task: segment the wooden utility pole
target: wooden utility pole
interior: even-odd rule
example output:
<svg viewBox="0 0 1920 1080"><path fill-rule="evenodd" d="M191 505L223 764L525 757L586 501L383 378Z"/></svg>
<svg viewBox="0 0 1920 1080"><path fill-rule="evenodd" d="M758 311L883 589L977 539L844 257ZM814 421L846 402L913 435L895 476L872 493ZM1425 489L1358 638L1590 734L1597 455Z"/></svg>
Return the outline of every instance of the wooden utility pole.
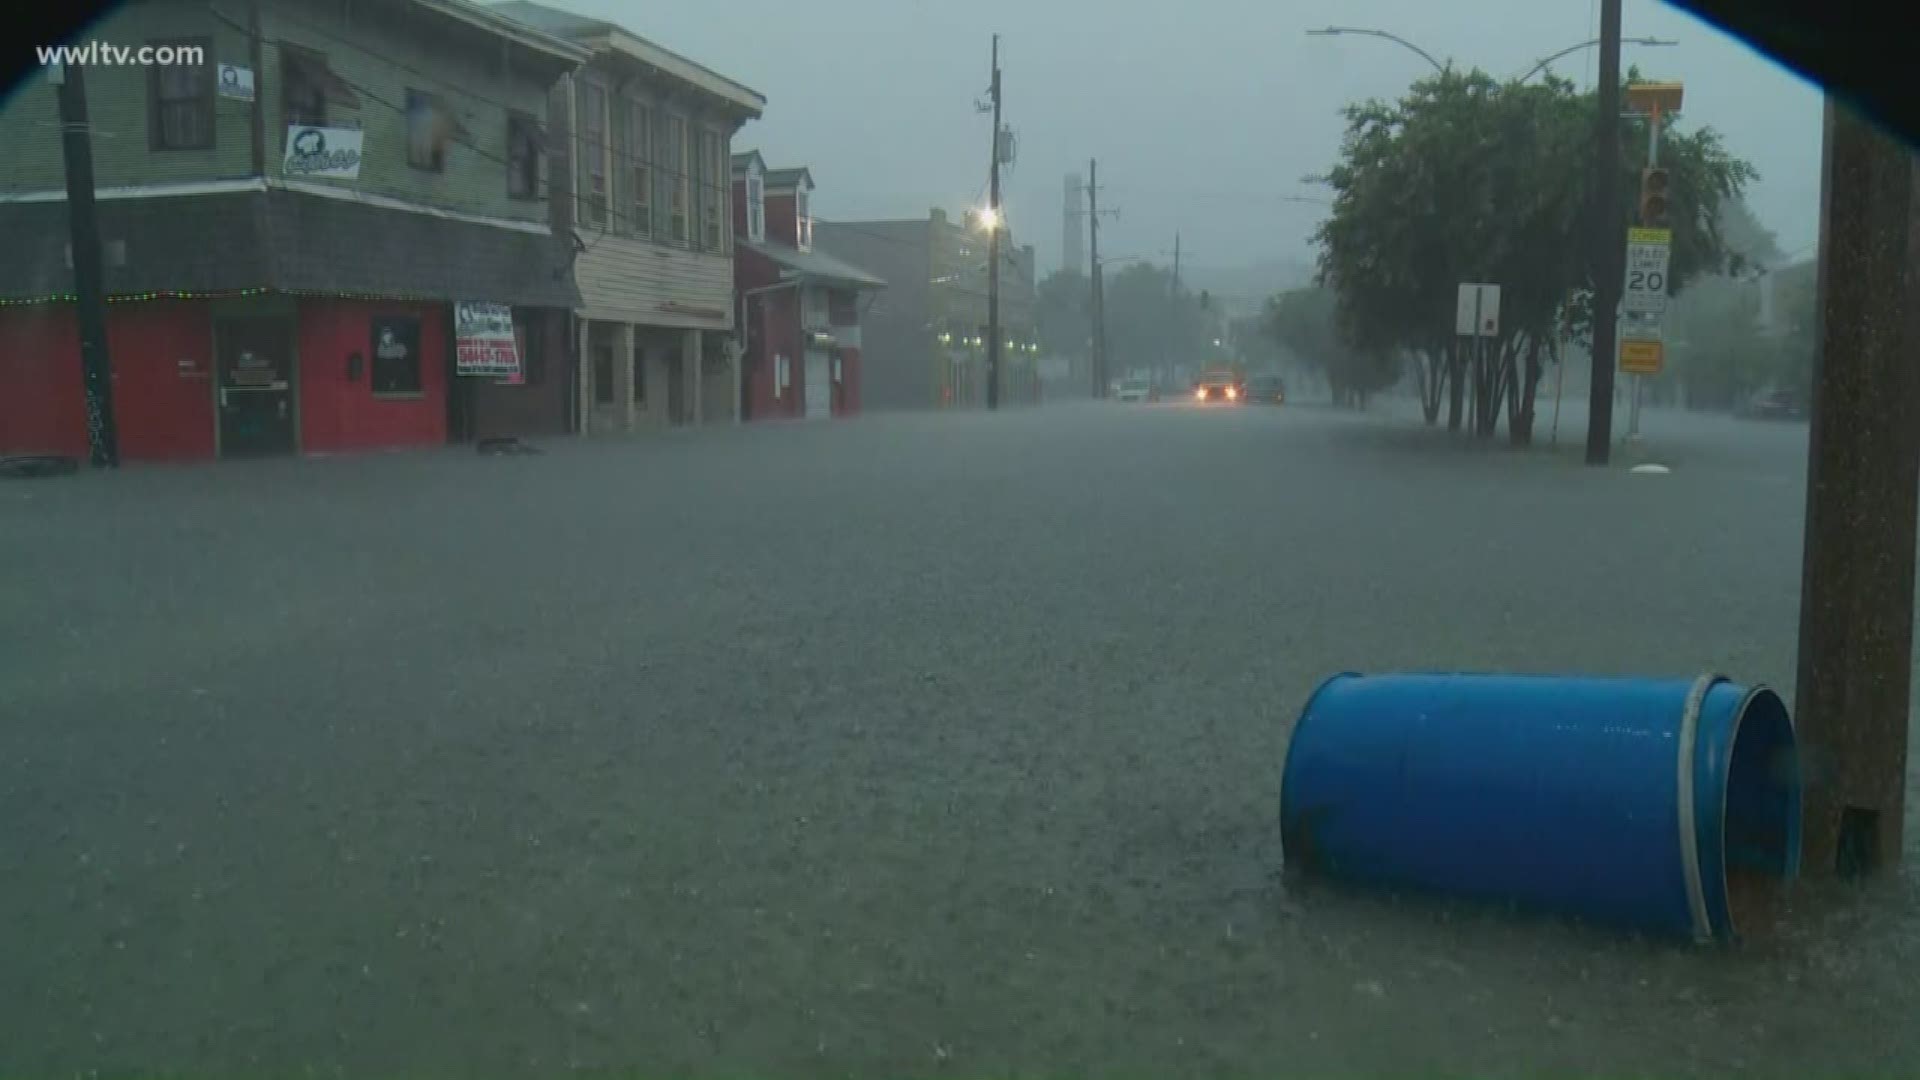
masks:
<svg viewBox="0 0 1920 1080"><path fill-rule="evenodd" d="M96 468L116 468L120 462L113 398L112 371L108 348L101 243L96 204L90 128L82 65L66 64L56 69L58 113L61 127L77 321L79 332L90 462Z"/></svg>
<svg viewBox="0 0 1920 1080"><path fill-rule="evenodd" d="M1002 336L999 310L1001 237L1005 227L1001 212L1000 166L1002 161L1001 74L998 58L999 34L993 35L990 92L992 111L992 135L990 151L989 240L987 376L987 406L989 410L997 409L1000 393Z"/></svg>
<svg viewBox="0 0 1920 1080"><path fill-rule="evenodd" d="M1097 170L1097 160L1090 160L1087 185L1089 214L1091 304L1092 316L1092 360L1093 396L1097 399L1105 399L1107 392L1105 341L1103 273L1098 246L1099 222Z"/></svg>
<svg viewBox="0 0 1920 1080"><path fill-rule="evenodd" d="M1817 339L1812 396L1795 717L1802 745L1806 791L1802 865L1812 876L1852 876L1896 865L1902 849L1915 583L1916 512L1920 505L1920 318L1920 229L1915 229L1920 185L1911 148L1830 98L1825 113Z"/></svg>
<svg viewBox="0 0 1920 1080"><path fill-rule="evenodd" d="M1602 0L1598 71L1594 200L1593 270L1594 274L1593 322L1589 416L1585 461L1590 465L1606 465L1610 458L1612 413L1616 356L1616 312L1622 286L1625 235L1619 200L1620 160L1620 102L1621 0Z"/></svg>

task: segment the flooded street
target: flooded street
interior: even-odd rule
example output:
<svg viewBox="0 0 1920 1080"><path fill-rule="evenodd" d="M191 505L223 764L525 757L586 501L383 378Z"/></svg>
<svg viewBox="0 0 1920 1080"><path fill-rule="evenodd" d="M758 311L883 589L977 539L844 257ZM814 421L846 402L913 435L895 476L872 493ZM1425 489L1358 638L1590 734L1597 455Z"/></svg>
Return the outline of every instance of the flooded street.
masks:
<svg viewBox="0 0 1920 1080"><path fill-rule="evenodd" d="M1336 670L1454 669L1688 675L1715 669L1792 694L1806 427L1648 411L1648 449L1669 476L1580 468L1577 423L1555 451L1449 450L1386 402L1365 418L1317 408L1074 405L965 416L880 416L828 427L725 428L603 443L555 441L544 455L493 459L460 450L122 472L0 485L0 556L5 562L0 662L1 1073L125 1071L444 1075L619 1068L645 1075L1333 1074L1892 1075L1920 1070L1920 871L1835 897L1800 896L1777 934L1735 950L1680 948L1558 922L1288 882L1275 818L1287 732L1311 688Z"/></svg>

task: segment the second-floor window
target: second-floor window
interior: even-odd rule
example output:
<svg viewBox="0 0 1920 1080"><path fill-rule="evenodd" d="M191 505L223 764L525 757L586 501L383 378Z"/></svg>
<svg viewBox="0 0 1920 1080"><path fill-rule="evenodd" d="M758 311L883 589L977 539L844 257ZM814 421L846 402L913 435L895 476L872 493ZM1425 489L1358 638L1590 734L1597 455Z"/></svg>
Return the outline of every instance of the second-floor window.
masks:
<svg viewBox="0 0 1920 1080"><path fill-rule="evenodd" d="M702 201L702 242L707 251L722 253L725 249L725 230L727 203L729 188L725 141L718 131L703 128L700 133Z"/></svg>
<svg viewBox="0 0 1920 1080"><path fill-rule="evenodd" d="M409 166L436 173L444 171L448 146L454 134L452 112L436 94L409 88L406 93L406 122Z"/></svg>
<svg viewBox="0 0 1920 1080"><path fill-rule="evenodd" d="M154 150L211 149L214 145L215 69L208 60L213 50L211 37L151 41L149 45L198 48L202 63L158 65L149 68L149 145Z"/></svg>
<svg viewBox="0 0 1920 1080"><path fill-rule="evenodd" d="M649 239L653 234L653 171L651 165L654 143L654 114L650 106L637 101L631 104L629 111L629 158L622 164L629 172L630 204L627 211L632 235Z"/></svg>
<svg viewBox="0 0 1920 1080"><path fill-rule="evenodd" d="M327 125L328 71L326 58L320 54L284 45L281 49L282 75L282 105L285 124L289 126L323 126Z"/></svg>
<svg viewBox="0 0 1920 1080"><path fill-rule="evenodd" d="M507 192L510 197L520 199L538 199L543 142L538 123L533 117L522 114L509 114L507 120L508 169Z"/></svg>
<svg viewBox="0 0 1920 1080"><path fill-rule="evenodd" d="M746 211L748 234L750 240L757 243L765 241L765 219L764 178L756 173L749 173L746 183Z"/></svg>
<svg viewBox="0 0 1920 1080"><path fill-rule="evenodd" d="M796 216L796 247L802 251L810 251L812 236L812 219L809 212L809 196L806 188L803 184L796 188L794 205Z"/></svg>
<svg viewBox="0 0 1920 1080"><path fill-rule="evenodd" d="M596 228L606 228L608 206L608 163L609 145L607 92L605 88L589 83L585 87L582 115L582 183L580 209L583 223Z"/></svg>
<svg viewBox="0 0 1920 1080"><path fill-rule="evenodd" d="M669 236L675 243L686 244L689 240L689 201L690 195L689 172L693 166L692 155L688 150L689 130L686 118L681 116L669 116L667 124L667 143L668 159L664 164L669 171L668 198Z"/></svg>

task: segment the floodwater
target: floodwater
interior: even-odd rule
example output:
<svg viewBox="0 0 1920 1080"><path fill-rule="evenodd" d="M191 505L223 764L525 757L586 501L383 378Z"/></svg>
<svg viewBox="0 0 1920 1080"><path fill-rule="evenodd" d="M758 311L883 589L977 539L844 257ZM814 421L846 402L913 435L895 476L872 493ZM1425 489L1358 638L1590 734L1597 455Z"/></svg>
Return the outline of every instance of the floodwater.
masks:
<svg viewBox="0 0 1920 1080"><path fill-rule="evenodd" d="M1536 917L1300 884L1284 874L1275 812L1286 733L1309 690L1331 671L1418 668L1730 675L1791 691L1805 428L1652 413L1647 452L1673 467L1665 477L1580 469L1565 422L1558 452L1460 451L1382 406L1369 418L1316 409L1066 406L982 416L877 417L834 426L689 432L498 459L457 451L158 470L0 485L0 639L0 906L0 1072L550 1073L573 1067L713 1075L1143 1074L1884 1075L1920 1072L1920 883L1909 869L1866 888L1798 893L1776 932L1740 949L1690 949Z"/></svg>

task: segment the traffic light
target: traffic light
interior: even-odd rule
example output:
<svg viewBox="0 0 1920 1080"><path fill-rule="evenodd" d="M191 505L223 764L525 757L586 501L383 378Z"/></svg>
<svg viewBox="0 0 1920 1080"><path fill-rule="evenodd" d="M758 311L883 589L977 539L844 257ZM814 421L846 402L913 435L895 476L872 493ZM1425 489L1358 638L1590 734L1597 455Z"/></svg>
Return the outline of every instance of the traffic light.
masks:
<svg viewBox="0 0 1920 1080"><path fill-rule="evenodd" d="M1669 226L1669 175L1667 169L1654 167L1643 170L1639 207L1640 224L1644 227L1655 228L1664 228Z"/></svg>

